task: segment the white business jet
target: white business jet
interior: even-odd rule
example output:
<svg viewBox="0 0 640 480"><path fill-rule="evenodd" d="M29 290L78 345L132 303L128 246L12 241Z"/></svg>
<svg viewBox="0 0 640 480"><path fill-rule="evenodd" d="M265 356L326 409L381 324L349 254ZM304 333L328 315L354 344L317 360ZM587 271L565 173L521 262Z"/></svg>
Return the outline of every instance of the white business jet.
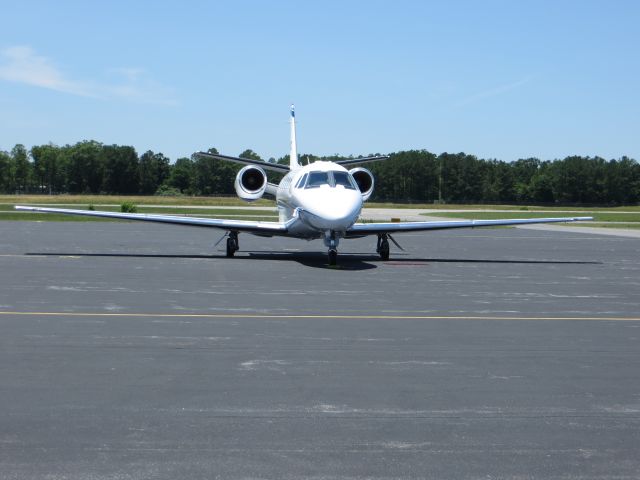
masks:
<svg viewBox="0 0 640 480"><path fill-rule="evenodd" d="M227 230L226 256L232 257L239 248L238 233L245 232L264 237L287 236L309 240L322 238L328 250L328 264L335 265L337 261L337 250L340 239L358 238L371 235L377 235L377 252L383 260L388 260L390 253L389 239L401 249L391 234L404 232L448 229L581 221L593 219L588 217L446 221L431 221L384 223L357 223L364 203L372 195L374 188L374 177L370 171L362 167L345 168L370 162L385 160L388 156L381 156L343 160L335 162L318 161L302 166L298 160L296 143L295 114L293 104L290 117L291 141L289 165L285 165L254 160L200 152L195 155L246 165L237 173L234 186L237 194L241 199L250 202L259 199L265 194L275 197L279 215L279 222L269 222L215 219L153 214L121 213L84 210L15 206L17 210L102 217L214 228ZM278 185L267 182L266 170L286 174Z"/></svg>

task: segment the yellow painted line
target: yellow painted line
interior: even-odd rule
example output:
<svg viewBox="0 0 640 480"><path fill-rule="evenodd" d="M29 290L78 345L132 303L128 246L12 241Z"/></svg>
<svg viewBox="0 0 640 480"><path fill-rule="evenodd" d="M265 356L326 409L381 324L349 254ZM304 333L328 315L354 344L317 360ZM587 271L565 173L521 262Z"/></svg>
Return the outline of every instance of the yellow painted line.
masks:
<svg viewBox="0 0 640 480"><path fill-rule="evenodd" d="M271 314L220 314L194 313L190 314L168 313L110 313L88 312L32 312L0 311L0 316L38 316L61 317L118 317L141 318L232 318L259 319L371 319L394 320L517 320L540 321L640 321L640 317L591 317L587 316L579 317L575 316L569 317L514 316L474 316L418 315L330 315L296 314L279 315Z"/></svg>

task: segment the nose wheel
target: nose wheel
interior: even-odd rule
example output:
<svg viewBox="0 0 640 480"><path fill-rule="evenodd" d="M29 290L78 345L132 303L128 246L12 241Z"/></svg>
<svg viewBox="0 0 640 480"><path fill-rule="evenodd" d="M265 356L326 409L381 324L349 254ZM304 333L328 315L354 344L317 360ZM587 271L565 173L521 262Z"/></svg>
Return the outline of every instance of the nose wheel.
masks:
<svg viewBox="0 0 640 480"><path fill-rule="evenodd" d="M337 249L339 241L335 231L326 231L324 240L325 244L328 248L328 264L331 266L335 266L337 263Z"/></svg>
<svg viewBox="0 0 640 480"><path fill-rule="evenodd" d="M378 238L376 251L380 256L382 260L389 260L390 250L387 234L378 234Z"/></svg>
<svg viewBox="0 0 640 480"><path fill-rule="evenodd" d="M239 249L238 234L237 232L229 232L229 235L227 239L226 250L226 257L233 257L236 251Z"/></svg>

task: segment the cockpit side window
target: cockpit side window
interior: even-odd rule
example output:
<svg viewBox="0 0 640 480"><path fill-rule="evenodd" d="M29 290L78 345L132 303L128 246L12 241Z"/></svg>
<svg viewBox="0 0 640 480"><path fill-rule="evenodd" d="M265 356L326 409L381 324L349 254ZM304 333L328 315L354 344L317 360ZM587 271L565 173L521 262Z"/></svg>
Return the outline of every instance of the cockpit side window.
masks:
<svg viewBox="0 0 640 480"><path fill-rule="evenodd" d="M329 177L327 172L321 172L315 171L317 172L310 172L309 174L307 183L305 188L315 188L319 187L323 185L329 185Z"/></svg>
<svg viewBox="0 0 640 480"><path fill-rule="evenodd" d="M336 186L340 185L347 189L351 189L355 190L355 186L353 184L350 176L347 172L337 171L332 172L333 176L335 185Z"/></svg>
<svg viewBox="0 0 640 480"><path fill-rule="evenodd" d="M299 180L296 185L295 188L303 188L305 183L308 176L308 175L306 172Z"/></svg>

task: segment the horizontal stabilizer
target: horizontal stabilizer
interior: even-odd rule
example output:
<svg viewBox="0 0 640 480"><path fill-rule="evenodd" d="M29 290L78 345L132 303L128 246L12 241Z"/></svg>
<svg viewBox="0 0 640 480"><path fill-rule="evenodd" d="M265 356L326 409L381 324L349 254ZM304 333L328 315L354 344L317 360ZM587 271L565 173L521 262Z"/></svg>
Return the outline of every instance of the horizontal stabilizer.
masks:
<svg viewBox="0 0 640 480"><path fill-rule="evenodd" d="M231 162L246 165L251 165L260 167L264 169L287 174L290 169L288 165L284 165L275 163L267 162L260 160L249 159L209 153L205 152L196 152L196 156Z"/></svg>
<svg viewBox="0 0 640 480"><path fill-rule="evenodd" d="M381 161L390 158L389 156L375 156L371 157L367 157L363 158L351 159L336 161L336 163L345 167L355 165L366 163Z"/></svg>

